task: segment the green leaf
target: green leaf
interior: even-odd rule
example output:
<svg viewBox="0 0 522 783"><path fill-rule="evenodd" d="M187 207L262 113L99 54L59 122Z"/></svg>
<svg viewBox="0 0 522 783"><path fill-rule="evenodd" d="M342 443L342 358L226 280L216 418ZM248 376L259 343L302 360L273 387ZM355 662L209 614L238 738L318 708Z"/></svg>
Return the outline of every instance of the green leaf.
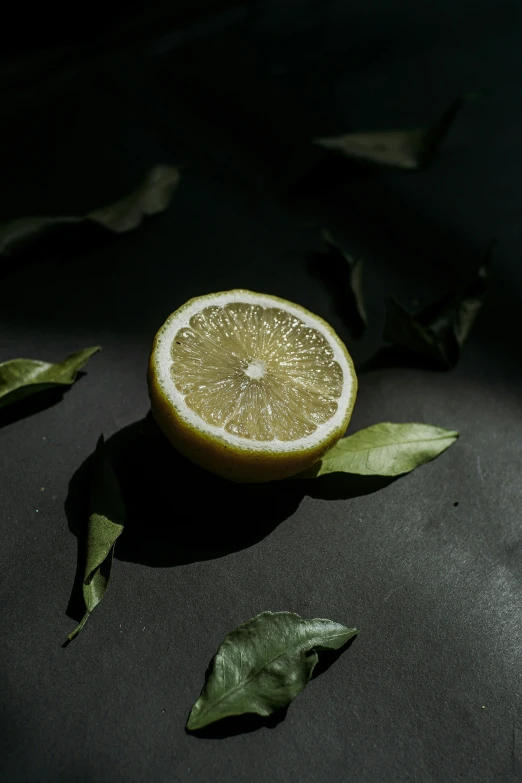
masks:
<svg viewBox="0 0 522 783"><path fill-rule="evenodd" d="M310 469L300 474L298 478L311 478L333 473L343 473L378 476L396 476L407 473L436 457L452 445L460 433L425 424L413 423L398 424L394 423L382 423L371 426L341 440L334 446Z"/></svg>
<svg viewBox="0 0 522 783"><path fill-rule="evenodd" d="M72 354L63 361L55 364L31 359L15 359L0 363L0 408L42 391L62 386L72 385L76 379L78 372L84 367L91 356L102 349L98 346L94 346Z"/></svg>
<svg viewBox="0 0 522 783"><path fill-rule="evenodd" d="M304 689L310 679L318 658L316 650L338 650L359 632L326 619L303 620L299 615L289 612L263 612L237 628L226 636L213 660L205 685L188 718L187 729L197 730L225 717L251 713L266 716L287 705Z"/></svg>
<svg viewBox="0 0 522 783"><path fill-rule="evenodd" d="M17 219L0 224L0 255L13 257L24 254L45 243L55 243L70 236L78 239L78 232L101 231L115 233L122 233L138 227L144 217L160 213L168 207L174 192L180 183L180 168L166 165L157 165L149 171L141 185L125 197L114 203L81 216L31 217Z"/></svg>
<svg viewBox="0 0 522 783"><path fill-rule="evenodd" d="M343 316L356 339L361 337L366 327L367 319L362 290L362 271L363 263L362 259L356 259L341 249L328 231L323 230L321 235L327 250L327 254L321 254L319 272L322 279L328 282L333 291L337 309Z"/></svg>
<svg viewBox="0 0 522 783"><path fill-rule="evenodd" d="M387 342L407 351L422 356L439 366L448 369L456 365L460 357L461 348L468 336L487 294L492 274L496 242L492 242L473 280L454 294L450 294L431 304L415 316L406 311L393 299L388 299L383 339Z"/></svg>
<svg viewBox="0 0 522 783"><path fill-rule="evenodd" d="M116 540L123 531L125 519L125 507L118 479L107 457L103 436L101 436L97 444L92 471L90 497L90 512L87 530L86 559L83 586L83 596L86 609L85 615L75 630L70 633L66 640L71 641L82 629L93 610L103 598L108 585Z"/></svg>
<svg viewBox="0 0 522 783"><path fill-rule="evenodd" d="M434 125L427 129L351 133L335 137L321 138L315 140L315 144L351 159L370 164L408 170L414 170L426 167L433 161L443 140L447 134L457 115L465 102L475 98L475 94L470 93L455 100Z"/></svg>

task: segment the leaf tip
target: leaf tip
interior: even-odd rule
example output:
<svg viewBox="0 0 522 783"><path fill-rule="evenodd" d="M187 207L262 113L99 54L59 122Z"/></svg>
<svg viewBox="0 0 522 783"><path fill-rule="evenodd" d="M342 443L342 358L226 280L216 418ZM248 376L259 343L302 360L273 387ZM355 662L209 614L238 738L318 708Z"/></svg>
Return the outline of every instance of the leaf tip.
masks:
<svg viewBox="0 0 522 783"><path fill-rule="evenodd" d="M332 148L332 142L331 138L325 137L320 137L316 138L312 138L312 144L321 147L328 149Z"/></svg>
<svg viewBox="0 0 522 783"><path fill-rule="evenodd" d="M94 355L102 350L102 346L96 345L98 346L91 346L80 351L76 354L72 354L72 356L76 356L80 357L83 361L82 365L77 369L82 369L90 358Z"/></svg>
<svg viewBox="0 0 522 783"><path fill-rule="evenodd" d="M345 627L346 644L359 635L361 629L357 628L353 628Z"/></svg>
<svg viewBox="0 0 522 783"><path fill-rule="evenodd" d="M186 723L185 728L188 732L200 730L202 728L206 725L206 722L199 717L200 710L198 706L199 702L199 699L191 710Z"/></svg>

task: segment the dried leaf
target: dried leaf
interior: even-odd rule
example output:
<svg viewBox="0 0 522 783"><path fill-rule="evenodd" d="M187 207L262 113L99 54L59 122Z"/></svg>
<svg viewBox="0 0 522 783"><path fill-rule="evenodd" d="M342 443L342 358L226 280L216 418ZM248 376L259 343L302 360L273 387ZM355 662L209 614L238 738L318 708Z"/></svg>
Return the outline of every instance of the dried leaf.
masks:
<svg viewBox="0 0 522 783"><path fill-rule="evenodd" d="M473 280L456 293L447 295L426 307L422 312L415 316L406 311L393 299L388 300L383 340L407 351L423 356L437 365L449 369L456 365L460 357L461 348L468 336L485 298L491 280L496 242L492 242L487 253Z"/></svg>
<svg viewBox="0 0 522 783"><path fill-rule="evenodd" d="M84 241L93 232L101 232L122 233L136 228L146 216L154 215L166 209L179 183L181 174L179 168L166 165L157 165L150 170L141 185L126 197L110 205L81 216L31 217L17 219L0 224L0 255L11 257L19 256L43 247L52 246L66 239Z"/></svg>
<svg viewBox="0 0 522 783"><path fill-rule="evenodd" d="M344 319L355 337L360 338L366 327L367 319L362 290L362 276L363 260L355 258L343 250L334 240L331 234L327 230L322 230L322 238L328 251L320 256L321 269L321 277L331 285L337 309L343 315Z"/></svg>
<svg viewBox="0 0 522 783"><path fill-rule="evenodd" d="M457 115L465 102L477 96L469 94L456 99L433 126L427 129L351 133L339 136L315 139L315 144L351 159L370 164L406 170L415 170L427 167L432 162Z"/></svg>

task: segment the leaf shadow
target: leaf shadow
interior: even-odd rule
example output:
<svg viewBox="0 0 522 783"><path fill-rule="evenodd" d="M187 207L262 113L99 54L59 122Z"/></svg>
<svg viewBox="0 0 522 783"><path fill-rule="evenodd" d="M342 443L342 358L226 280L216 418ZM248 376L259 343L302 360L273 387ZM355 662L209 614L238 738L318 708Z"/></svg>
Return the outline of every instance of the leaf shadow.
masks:
<svg viewBox="0 0 522 783"><path fill-rule="evenodd" d="M266 537L282 522L295 513L305 495L327 499L347 499L377 491L391 482L389 478L337 475L308 480L289 480L259 484L237 484L209 473L188 461L175 450L161 432L150 413L145 418L119 430L106 441L108 456L120 483L126 507L125 527L115 547L115 559L156 567L170 567L217 558L251 547ZM69 527L78 540L76 573L66 614L74 620L80 620L84 612L82 592L90 476L93 453L81 465L70 480L65 509Z"/></svg>
<svg viewBox="0 0 522 783"><path fill-rule="evenodd" d="M33 395L14 402L0 409L0 430L4 427L43 411L54 406L60 402L65 394L86 375L86 372L79 371L74 383L38 392Z"/></svg>
<svg viewBox="0 0 522 783"><path fill-rule="evenodd" d="M386 345L379 348L374 355L362 363L357 365L357 373L360 374L368 373L384 369L418 369L435 372L446 371L450 370L451 368L422 355L418 353L390 345Z"/></svg>
<svg viewBox="0 0 522 783"><path fill-rule="evenodd" d="M332 665L337 661L340 656L348 650L357 638L357 634L347 641L343 646L336 650L319 650L319 659L313 671L312 677L311 679L313 680L327 672Z"/></svg>
<svg viewBox="0 0 522 783"><path fill-rule="evenodd" d="M360 475L335 473L314 478L298 480L303 484L303 495L325 500L348 500L374 493L380 491L396 481L400 477L378 476L364 476Z"/></svg>
<svg viewBox="0 0 522 783"><path fill-rule="evenodd" d="M308 146L306 159L299 173L288 185L288 191L290 195L299 195L302 190L311 191L334 190L344 185L348 182L353 182L360 178L366 180L383 176L378 166L355 158L351 159L330 151L326 151L316 145ZM392 173L402 176L408 175L409 171L396 171Z"/></svg>
<svg viewBox="0 0 522 783"><path fill-rule="evenodd" d="M248 713L241 715L228 717L207 726L201 729L189 731L185 729L187 735L202 739L224 739L242 734L252 733L262 728L273 729L277 727L285 718L289 707L285 707L268 716L261 716L256 714Z"/></svg>
<svg viewBox="0 0 522 783"><path fill-rule="evenodd" d="M125 528L116 545L114 558L155 567L168 567L221 557L251 546L264 538L281 522L295 512L303 495L301 488L292 486L289 482L273 482L269 484L236 484L204 471L177 453L161 432L150 415L120 430L106 441L108 456L119 480L126 506ZM67 612L72 619L79 619L84 611L81 587L84 567L91 455L81 465L70 480L65 506L69 528L78 538L77 570Z"/></svg>
<svg viewBox="0 0 522 783"><path fill-rule="evenodd" d="M351 270L348 261L342 257L341 253L336 255L325 252L318 252L309 254L307 264L307 270L312 277L319 281L332 297L332 303L337 317L346 324L355 339L362 339L366 326L358 310L354 293L351 287L350 274Z"/></svg>
<svg viewBox="0 0 522 783"><path fill-rule="evenodd" d="M24 241L20 241L11 254L0 253L0 280L9 276L15 267L17 271L26 266L45 264L51 262L57 264L59 269L60 265L70 262L71 256L78 257L83 257L105 245L115 244L118 240L118 235L92 221L83 221L70 225L61 222L59 216L54 226L50 224L47 228L29 237Z"/></svg>

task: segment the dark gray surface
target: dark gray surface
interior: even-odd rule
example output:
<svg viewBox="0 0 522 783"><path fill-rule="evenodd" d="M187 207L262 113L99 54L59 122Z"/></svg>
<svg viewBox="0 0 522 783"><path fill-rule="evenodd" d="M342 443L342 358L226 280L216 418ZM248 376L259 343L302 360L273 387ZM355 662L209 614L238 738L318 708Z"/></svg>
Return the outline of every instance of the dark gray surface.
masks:
<svg viewBox="0 0 522 783"><path fill-rule="evenodd" d="M0 357L59 359L78 348L99 343L105 350L90 360L87 374L58 403L21 419L0 421L0 474L2 478L0 779L7 781L278 781L490 781L520 779L522 769L521 599L522 595L520 346L521 270L521 13L512 3L443 4L366 5L357 10L339 2L237 7L149 43L99 54L40 79L12 80L2 111L2 215L79 211L98 206L132 187L147 166L158 161L190 163L169 212L95 251L1 270ZM438 460L373 493L344 500L336 487L299 498L222 489L201 473L162 466L138 433L148 405L144 371L153 334L166 316L190 296L241 285L293 299L331 321L360 364L378 347L385 294L394 293L406 304L427 299L466 279L493 235L500 237L499 264L493 290L457 369L446 374L398 367L363 374L351 429L382 421L423 421L461 431L460 441ZM184 734L185 719L201 687L206 666L226 632L261 610L284 610L333 619L363 629L353 645L297 699L277 726L220 738L198 738ZM75 623L65 615L76 570L76 527L82 512L82 467L101 433L129 441L145 539L117 549L109 591L77 640L64 650L60 645ZM312 135L429 121L461 91L489 87L486 97L465 108L433 169L414 175L361 176L338 170L336 180L298 178L318 162L305 143ZM363 258L371 328L365 341L355 344L332 304L332 292L309 274L308 257L319 245L313 223L326 224Z"/></svg>

